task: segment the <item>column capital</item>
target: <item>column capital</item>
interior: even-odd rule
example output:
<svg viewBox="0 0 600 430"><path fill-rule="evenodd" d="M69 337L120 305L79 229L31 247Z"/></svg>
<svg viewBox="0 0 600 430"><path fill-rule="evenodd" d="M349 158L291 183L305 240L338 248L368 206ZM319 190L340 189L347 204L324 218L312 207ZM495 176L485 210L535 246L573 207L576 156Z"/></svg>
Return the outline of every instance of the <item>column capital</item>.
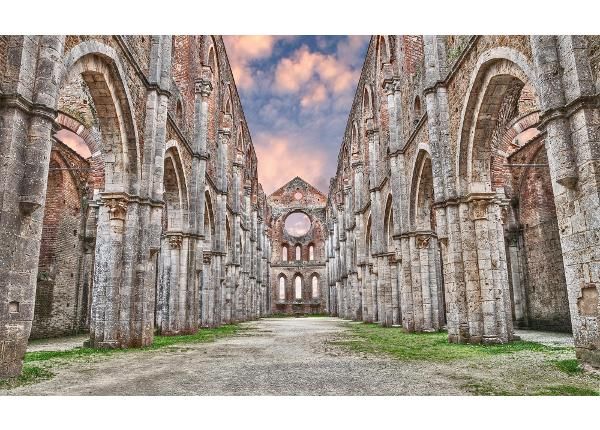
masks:
<svg viewBox="0 0 600 430"><path fill-rule="evenodd" d="M488 200L472 200L470 203L470 217L472 221L478 220L487 219L488 215L488 208L490 201Z"/></svg>
<svg viewBox="0 0 600 430"><path fill-rule="evenodd" d="M429 246L430 241L431 237L430 235L424 235L420 234L415 237L416 245L418 249L427 249Z"/></svg>
<svg viewBox="0 0 600 430"><path fill-rule="evenodd" d="M174 234L176 235L170 235L168 236L169 244L171 249L177 249L181 248L182 240L182 236L178 234Z"/></svg>
<svg viewBox="0 0 600 430"><path fill-rule="evenodd" d="M400 78L398 77L391 77L383 80L382 87L383 88L386 95L392 95L396 92L400 91Z"/></svg>
<svg viewBox="0 0 600 430"><path fill-rule="evenodd" d="M102 195L101 198L103 203L108 207L110 220L125 220L127 211L128 199L125 195L117 194L109 194L107 195Z"/></svg>
<svg viewBox="0 0 600 430"><path fill-rule="evenodd" d="M200 79L195 81L194 88L196 94L200 94L203 97L209 97L213 89L213 85L212 84L209 80L204 79Z"/></svg>

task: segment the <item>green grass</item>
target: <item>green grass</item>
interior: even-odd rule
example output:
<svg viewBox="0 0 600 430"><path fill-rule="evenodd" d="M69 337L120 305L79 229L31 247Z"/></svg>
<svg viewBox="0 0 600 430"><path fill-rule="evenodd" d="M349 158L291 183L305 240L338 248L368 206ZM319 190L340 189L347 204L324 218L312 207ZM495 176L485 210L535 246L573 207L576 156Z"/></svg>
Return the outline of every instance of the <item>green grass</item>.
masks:
<svg viewBox="0 0 600 430"><path fill-rule="evenodd" d="M588 388L562 384L563 385L551 385L533 389L533 391L525 392L521 389L512 391L495 387L488 383L482 382L473 382L463 386L475 395L488 396L520 396L524 395L543 396L600 396L600 392L599 391Z"/></svg>
<svg viewBox="0 0 600 430"><path fill-rule="evenodd" d="M458 361L479 366L496 355L517 353L523 351L537 353L542 355L530 354L526 356L529 363L521 367L521 358L514 359L514 368L505 369L501 375L492 367L487 370L471 373L455 373L450 364L445 371L448 376L462 382L462 387L474 395L494 395L498 396L517 395L568 396L600 396L598 377L586 374L574 357L574 349L570 347L547 346L536 342L516 341L507 344L487 345L454 344L448 342L446 332L426 333L408 333L400 329L385 328L375 324L351 324L351 334L350 338L335 342L359 352L389 355L399 360L446 363ZM532 368L531 363L537 363Z"/></svg>
<svg viewBox="0 0 600 430"><path fill-rule="evenodd" d="M55 359L70 359L82 357L112 355L113 354L136 350L153 350L184 343L201 343L212 342L219 338L232 335L243 329L238 324L230 324L215 328L209 328L201 329L196 333L188 335L165 336L159 335L154 337L153 344L147 347L134 349L103 349L84 347L80 347L62 351L45 351L29 352L25 354L24 363L45 361Z"/></svg>
<svg viewBox="0 0 600 430"><path fill-rule="evenodd" d="M545 387L537 391L534 395L553 396L600 396L599 391L570 385L556 385L552 386Z"/></svg>
<svg viewBox="0 0 600 430"><path fill-rule="evenodd" d="M561 350L565 348L546 346L535 342L517 341L505 344L489 345L478 345L449 343L445 332L425 333L408 333L399 329L384 328L376 324L357 324L352 326L353 337L349 340L338 342L348 346L355 351L371 353L384 353L389 354L400 360L448 361L473 358L497 354L506 354L521 351L551 351Z"/></svg>
<svg viewBox="0 0 600 430"><path fill-rule="evenodd" d="M4 380L0 380L0 389L11 389L20 386L33 384L45 380L52 378L54 374L45 368L33 365L27 365L27 364L23 366L21 375L17 377Z"/></svg>
<svg viewBox="0 0 600 430"><path fill-rule="evenodd" d="M583 369L581 367L579 363L576 359L568 359L566 360L557 360L553 362L556 367L560 370L568 374L573 375L579 374L583 373Z"/></svg>
<svg viewBox="0 0 600 430"><path fill-rule="evenodd" d="M230 324L216 328L200 329L197 333L188 335L165 336L159 335L154 337L153 345L144 348L116 349L101 349L85 347L79 347L68 350L60 351L45 351L29 352L25 354L23 370L19 377L4 380L0 380L0 389L11 389L20 386L32 384L52 378L54 374L46 368L30 363L36 363L47 362L51 360L56 360L56 362L88 357L90 358L136 351L154 350L181 344L203 343L212 342L220 338L233 335L237 333L241 330L247 330L236 324Z"/></svg>

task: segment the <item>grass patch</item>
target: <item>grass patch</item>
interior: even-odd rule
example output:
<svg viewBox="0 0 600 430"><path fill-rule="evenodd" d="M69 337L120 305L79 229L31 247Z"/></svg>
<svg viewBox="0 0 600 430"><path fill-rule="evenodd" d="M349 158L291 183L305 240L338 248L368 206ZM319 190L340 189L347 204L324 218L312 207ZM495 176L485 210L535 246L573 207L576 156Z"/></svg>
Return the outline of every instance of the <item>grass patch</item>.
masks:
<svg viewBox="0 0 600 430"><path fill-rule="evenodd" d="M4 380L0 380L0 389L10 389L25 385L28 385L40 382L44 380L50 379L55 375L45 368L33 365L26 365L23 366L21 375L17 377Z"/></svg>
<svg viewBox="0 0 600 430"><path fill-rule="evenodd" d="M553 362L556 367L560 370L567 374L574 375L583 373L583 370L579 363L576 359L568 359L566 360L557 360Z"/></svg>
<svg viewBox="0 0 600 430"><path fill-rule="evenodd" d="M242 328L236 324L229 324L215 328L205 328L201 329L196 333L187 335L165 336L159 335L154 337L153 344L147 347L142 348L116 349L104 349L84 347L80 347L62 351L45 351L29 352L25 354L24 363L37 362L55 359L71 359L80 357L97 356L104 356L136 350L153 350L178 344L191 343L200 343L213 342L219 338L228 336L238 333Z"/></svg>
<svg viewBox="0 0 600 430"><path fill-rule="evenodd" d="M247 330L247 328L243 328L237 324L228 324L217 328L201 329L196 333L188 335L166 336L155 336L153 344L146 349L157 349L177 344L188 343L202 343L213 342L220 338L230 336L235 334L242 330Z"/></svg>
<svg viewBox="0 0 600 430"><path fill-rule="evenodd" d="M562 384L563 385L553 385L537 388L533 391L525 391L522 386L516 390L508 390L497 387L495 387L488 383L479 381L467 384L463 386L475 395L488 396L521 396L525 395L542 396L600 396L600 393L596 390L588 388Z"/></svg>
<svg viewBox="0 0 600 430"><path fill-rule="evenodd" d="M376 324L357 324L352 326L353 335L352 339L337 343L345 344L355 351L370 353L384 353L389 354L401 360L450 361L454 360L474 358L491 355L513 353L521 351L552 351L562 350L566 348L546 346L535 342L517 341L505 344L491 345L477 345L448 343L446 332L424 333L408 333L399 329L384 328Z"/></svg>
<svg viewBox="0 0 600 430"><path fill-rule="evenodd" d="M25 354L22 374L18 377L5 380L0 380L0 389L11 389L19 386L33 384L51 378L55 375L47 369L33 364L28 364L33 362L37 363L52 360L68 360L87 357L96 357L105 356L133 351L154 350L173 346L179 344L204 343L212 342L220 338L233 335L248 328L243 328L237 324L229 324L215 328L201 329L196 333L188 335L165 336L159 335L154 337L153 345L144 348L114 349L101 349L85 347L80 347L62 351L45 351L29 352Z"/></svg>
<svg viewBox="0 0 600 430"><path fill-rule="evenodd" d="M600 396L600 392L596 390L569 385L555 385L551 386L545 387L536 392L535 395L550 396Z"/></svg>

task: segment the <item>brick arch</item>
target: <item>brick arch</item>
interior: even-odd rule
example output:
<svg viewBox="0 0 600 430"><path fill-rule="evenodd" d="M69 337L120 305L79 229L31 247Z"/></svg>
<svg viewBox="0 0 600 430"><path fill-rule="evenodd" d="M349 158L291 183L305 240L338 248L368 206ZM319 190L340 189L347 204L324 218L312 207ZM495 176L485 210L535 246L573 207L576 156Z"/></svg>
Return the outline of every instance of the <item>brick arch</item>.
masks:
<svg viewBox="0 0 600 430"><path fill-rule="evenodd" d="M243 122L240 121L237 132L236 143L236 147L237 151L243 154L244 152L244 145L243 126Z"/></svg>
<svg viewBox="0 0 600 430"><path fill-rule="evenodd" d="M223 103L221 115L221 127L231 129L235 123L235 119L233 101L233 95L230 83L225 83Z"/></svg>
<svg viewBox="0 0 600 430"><path fill-rule="evenodd" d="M210 190L206 189L205 192L205 199L204 222L204 236L205 250L212 250L214 243L216 239L215 220L215 215L213 210L214 206Z"/></svg>
<svg viewBox="0 0 600 430"><path fill-rule="evenodd" d="M385 209L383 214L384 218L383 222L384 230L384 239L387 247L387 251L391 251L393 248L393 236L395 228L394 218L393 203L393 198L390 192L386 200L386 204Z"/></svg>
<svg viewBox="0 0 600 430"><path fill-rule="evenodd" d="M365 233L365 254L368 260L372 251L372 221L371 214L369 213L366 224Z"/></svg>
<svg viewBox="0 0 600 430"><path fill-rule="evenodd" d="M104 164L101 149L101 144L98 139L98 135L82 124L77 120L62 112L59 112L55 121L57 125L72 132L81 138L89 148L91 154L90 161L90 165L92 169L93 183L94 189L103 190L104 186Z"/></svg>
<svg viewBox="0 0 600 430"><path fill-rule="evenodd" d="M365 121L370 118L373 118L374 112L373 105L374 107L373 92L370 84L365 84L363 88L361 100L361 114L363 121Z"/></svg>
<svg viewBox="0 0 600 430"><path fill-rule="evenodd" d="M48 178L37 271L37 285L35 299L34 315L31 338L39 338L71 334L78 325L77 308L80 300L77 292L80 287L79 271L82 255L82 236L85 231L82 227L83 213L83 191L81 181L72 170L66 170L73 167L58 149L53 148L50 154Z"/></svg>
<svg viewBox="0 0 600 430"><path fill-rule="evenodd" d="M138 134L134 119L130 93L127 85L126 74L119 58L114 49L96 41L85 41L74 47L65 58L63 62L63 72L60 77L60 87L77 76L81 76L88 86L98 117L102 139L100 151L104 159L105 167L105 191L122 191L137 195L139 191L141 170L140 165L140 151Z"/></svg>
<svg viewBox="0 0 600 430"><path fill-rule="evenodd" d="M352 161L360 161L362 157L361 156L362 148L360 144L360 136L358 126L356 120L352 121L351 140L351 151Z"/></svg>
<svg viewBox="0 0 600 430"><path fill-rule="evenodd" d="M179 153L176 146L170 146L165 153L164 162L164 172L163 181L165 208L164 215L166 218L166 224L165 226L168 231L185 231L188 227L188 220L189 198L186 180L185 181L184 171Z"/></svg>
<svg viewBox="0 0 600 430"><path fill-rule="evenodd" d="M418 153L412 170L411 185L409 200L409 219L412 228L418 230L435 230L435 221L434 217L435 211L432 210L434 190L433 185L433 175L431 155L428 150L422 146Z"/></svg>
<svg viewBox="0 0 600 430"><path fill-rule="evenodd" d="M379 35L377 38L377 45L376 49L378 64L391 63L393 57L392 54L391 47L389 41L389 36L383 35Z"/></svg>
<svg viewBox="0 0 600 430"><path fill-rule="evenodd" d="M482 54L479 58L471 76L468 92L467 102L464 104L459 127L459 140L456 152L456 186L460 194L465 195L474 192L492 192L491 169L491 158L496 149L492 147L492 134L502 119L502 104L505 99L529 84L535 93L536 102L538 91L532 67L522 54L509 48L494 48Z"/></svg>
<svg viewBox="0 0 600 430"><path fill-rule="evenodd" d="M218 51L217 50L217 43L215 37L211 35L203 36L204 40L204 47L202 55L202 65L210 67L216 82L218 82L219 72L219 64L220 64ZM212 52L212 58L210 57Z"/></svg>
<svg viewBox="0 0 600 430"><path fill-rule="evenodd" d="M515 119L509 124L501 138L495 147L495 151L491 154L491 176L492 188L496 189L500 187L509 187L511 173L511 169L507 164L508 157L522 147L523 142L515 143L515 138L520 134L529 130L533 133L530 137L530 140L539 135L539 131L535 128L539 122L539 111L535 111L526 114Z"/></svg>

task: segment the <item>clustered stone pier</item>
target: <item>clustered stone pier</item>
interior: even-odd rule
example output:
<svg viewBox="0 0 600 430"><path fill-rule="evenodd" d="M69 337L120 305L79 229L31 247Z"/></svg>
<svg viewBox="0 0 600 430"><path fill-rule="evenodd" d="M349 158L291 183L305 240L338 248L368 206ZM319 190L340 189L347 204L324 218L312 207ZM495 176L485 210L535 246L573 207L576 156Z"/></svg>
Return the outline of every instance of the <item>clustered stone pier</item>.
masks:
<svg viewBox="0 0 600 430"><path fill-rule="evenodd" d="M91 346L103 348L139 347L151 344L155 333L174 335L278 313L324 313L418 332L447 329L449 342L500 343L514 340L514 326L573 332L578 357L587 366L600 367L599 291L600 284L600 36L372 36L340 149L337 170L326 196L298 177L267 197L258 181L257 160L222 39L217 36L137 36L0 36L0 243L0 379L20 374L28 339L89 331Z"/></svg>

